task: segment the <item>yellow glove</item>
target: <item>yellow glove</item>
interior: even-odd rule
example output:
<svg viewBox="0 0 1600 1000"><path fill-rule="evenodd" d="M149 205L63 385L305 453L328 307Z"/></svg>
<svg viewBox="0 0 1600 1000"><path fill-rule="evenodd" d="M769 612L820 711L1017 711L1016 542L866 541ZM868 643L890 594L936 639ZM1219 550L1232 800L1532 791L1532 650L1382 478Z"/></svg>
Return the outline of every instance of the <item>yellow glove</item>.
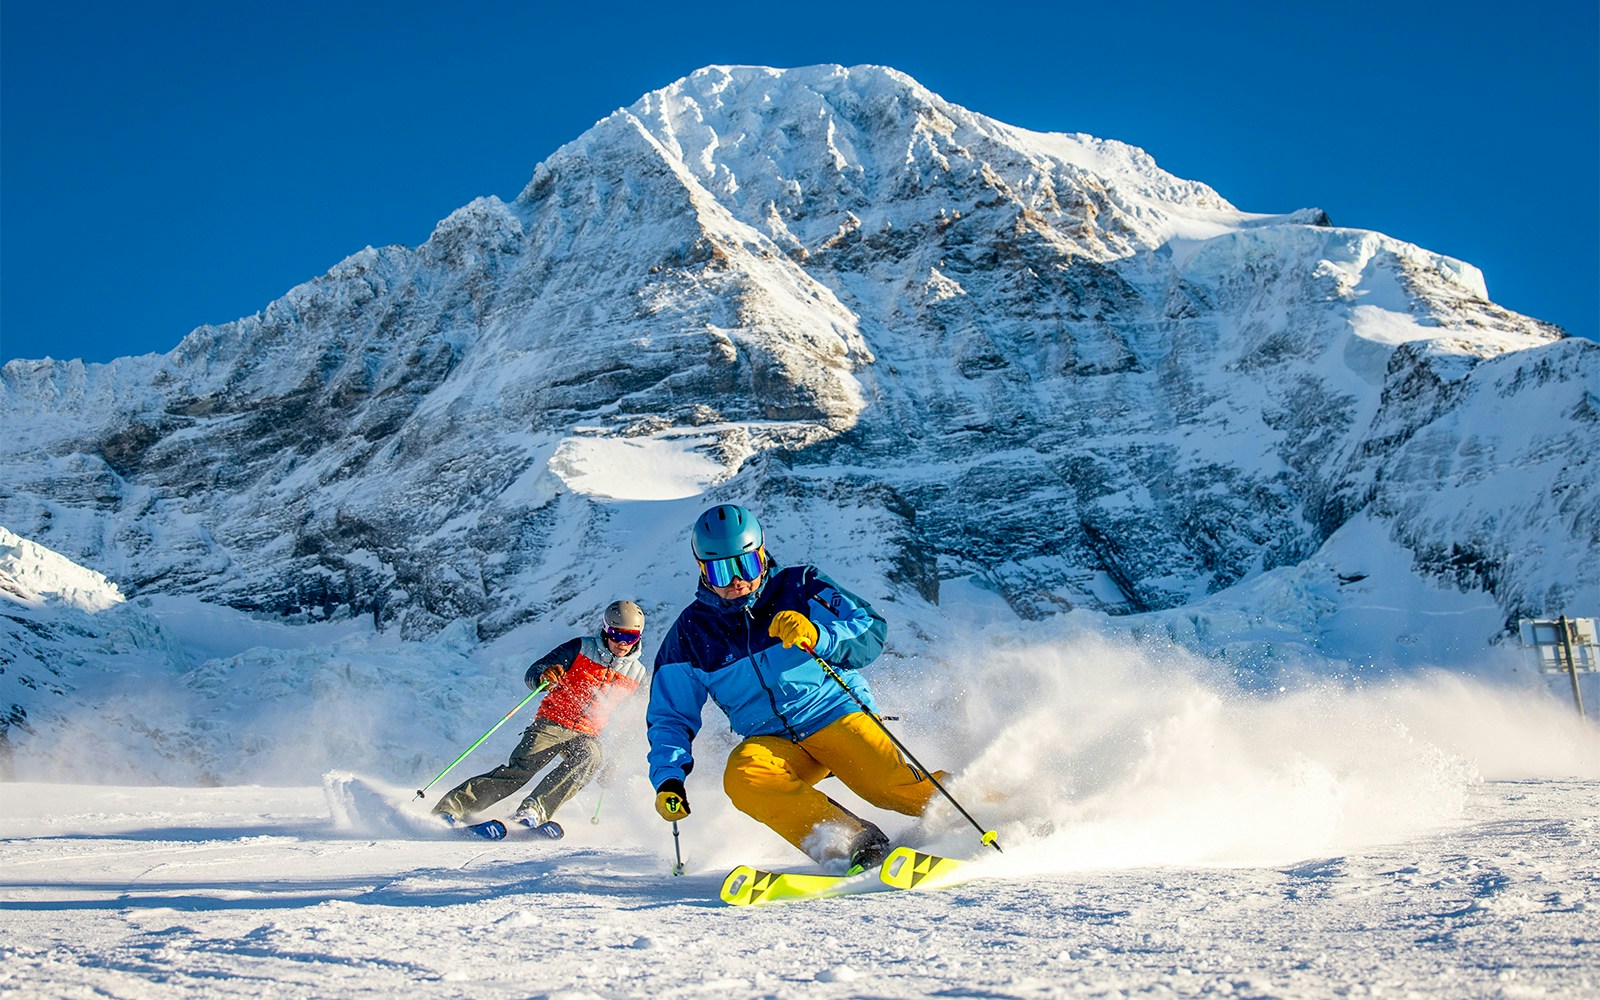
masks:
<svg viewBox="0 0 1600 1000"><path fill-rule="evenodd" d="M813 650L819 637L818 629L808 618L796 611L786 610L775 616L769 627L769 635L780 639L786 649L797 644L808 650Z"/></svg>
<svg viewBox="0 0 1600 1000"><path fill-rule="evenodd" d="M675 821L688 816L690 811L683 784L675 779L667 779L657 791L655 804L657 813L666 821Z"/></svg>

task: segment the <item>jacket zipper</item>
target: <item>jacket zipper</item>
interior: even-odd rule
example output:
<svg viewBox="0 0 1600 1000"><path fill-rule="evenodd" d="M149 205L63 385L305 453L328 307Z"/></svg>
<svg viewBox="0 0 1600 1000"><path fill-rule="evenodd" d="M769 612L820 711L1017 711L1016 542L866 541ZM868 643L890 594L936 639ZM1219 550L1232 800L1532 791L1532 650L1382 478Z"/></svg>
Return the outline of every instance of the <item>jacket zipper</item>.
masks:
<svg viewBox="0 0 1600 1000"><path fill-rule="evenodd" d="M752 608L746 608L743 615L746 629L746 649L747 659L751 662L753 672L767 695L775 717L787 732L790 739L799 742L799 737L778 707L775 693L763 675L760 662L754 653L752 629L754 616Z"/></svg>

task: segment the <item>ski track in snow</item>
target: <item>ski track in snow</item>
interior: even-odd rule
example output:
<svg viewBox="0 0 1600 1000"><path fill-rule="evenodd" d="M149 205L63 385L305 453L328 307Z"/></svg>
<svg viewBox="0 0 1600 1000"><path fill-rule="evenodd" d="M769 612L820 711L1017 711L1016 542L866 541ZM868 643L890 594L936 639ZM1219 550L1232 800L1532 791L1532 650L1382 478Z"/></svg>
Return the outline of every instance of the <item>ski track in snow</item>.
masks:
<svg viewBox="0 0 1600 1000"><path fill-rule="evenodd" d="M1335 996L1600 997L1600 780L1522 780L1474 785L1460 824L1410 840L1284 864L1096 869L977 881L933 892L874 892L836 899L733 910L716 900L723 868L694 863L695 825L683 823L689 875L671 877L671 840L663 825L657 854L608 843L607 827L569 821L569 839L558 843L365 834L368 813L341 816L315 788L158 789L14 784L5 787L0 839L0 993L31 996L784 997L1064 997L1193 996L1306 998Z"/></svg>

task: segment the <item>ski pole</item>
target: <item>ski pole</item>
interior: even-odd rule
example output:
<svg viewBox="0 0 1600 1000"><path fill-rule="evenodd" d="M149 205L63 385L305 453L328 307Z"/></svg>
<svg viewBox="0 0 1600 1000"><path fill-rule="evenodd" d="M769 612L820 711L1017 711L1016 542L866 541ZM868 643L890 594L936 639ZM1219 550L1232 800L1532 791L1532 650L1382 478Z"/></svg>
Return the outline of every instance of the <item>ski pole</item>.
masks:
<svg viewBox="0 0 1600 1000"><path fill-rule="evenodd" d="M542 682L534 689L481 737L457 757L442 771L422 788L417 790L416 797L423 798L426 790L452 770L463 759L484 742L508 720L537 695L544 691L548 686L546 682Z"/></svg>
<svg viewBox="0 0 1600 1000"><path fill-rule="evenodd" d="M672 824L673 830L675 857L675 863L671 873L675 876L682 876L685 872L685 867L681 856L680 837L678 822L675 819Z"/></svg>
<svg viewBox="0 0 1600 1000"><path fill-rule="evenodd" d="M591 825L598 825L600 809L603 802L604 789L602 789L599 794L594 812L591 821Z"/></svg>
<svg viewBox="0 0 1600 1000"><path fill-rule="evenodd" d="M997 852L1001 851L996 831L984 829L941 783L889 729L878 714L871 709L849 686L833 665L815 654L814 649L801 645L824 670L878 726L900 752L920 771L927 776L934 786L981 834L981 843L994 848Z"/></svg>

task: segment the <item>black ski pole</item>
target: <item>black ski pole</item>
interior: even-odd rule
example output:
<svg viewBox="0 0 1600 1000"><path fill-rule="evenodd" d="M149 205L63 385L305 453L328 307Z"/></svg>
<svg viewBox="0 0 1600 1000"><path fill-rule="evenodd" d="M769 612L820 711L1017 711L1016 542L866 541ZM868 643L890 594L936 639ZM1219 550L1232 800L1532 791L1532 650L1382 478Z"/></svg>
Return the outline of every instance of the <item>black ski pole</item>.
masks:
<svg viewBox="0 0 1600 1000"><path fill-rule="evenodd" d="M935 787L981 834L981 842L1001 852L996 831L984 829L941 783L889 729L878 714L871 709L849 686L833 665L815 654L814 649L802 646L825 671L878 726L900 752L909 760L911 764L928 777Z"/></svg>
<svg viewBox="0 0 1600 1000"><path fill-rule="evenodd" d="M499 728L537 695L544 691L549 685L542 681L538 686L531 691L528 696L523 699L481 737L464 751L442 771L422 788L417 790L416 798L423 798L426 790L452 770L456 765L491 736Z"/></svg>

